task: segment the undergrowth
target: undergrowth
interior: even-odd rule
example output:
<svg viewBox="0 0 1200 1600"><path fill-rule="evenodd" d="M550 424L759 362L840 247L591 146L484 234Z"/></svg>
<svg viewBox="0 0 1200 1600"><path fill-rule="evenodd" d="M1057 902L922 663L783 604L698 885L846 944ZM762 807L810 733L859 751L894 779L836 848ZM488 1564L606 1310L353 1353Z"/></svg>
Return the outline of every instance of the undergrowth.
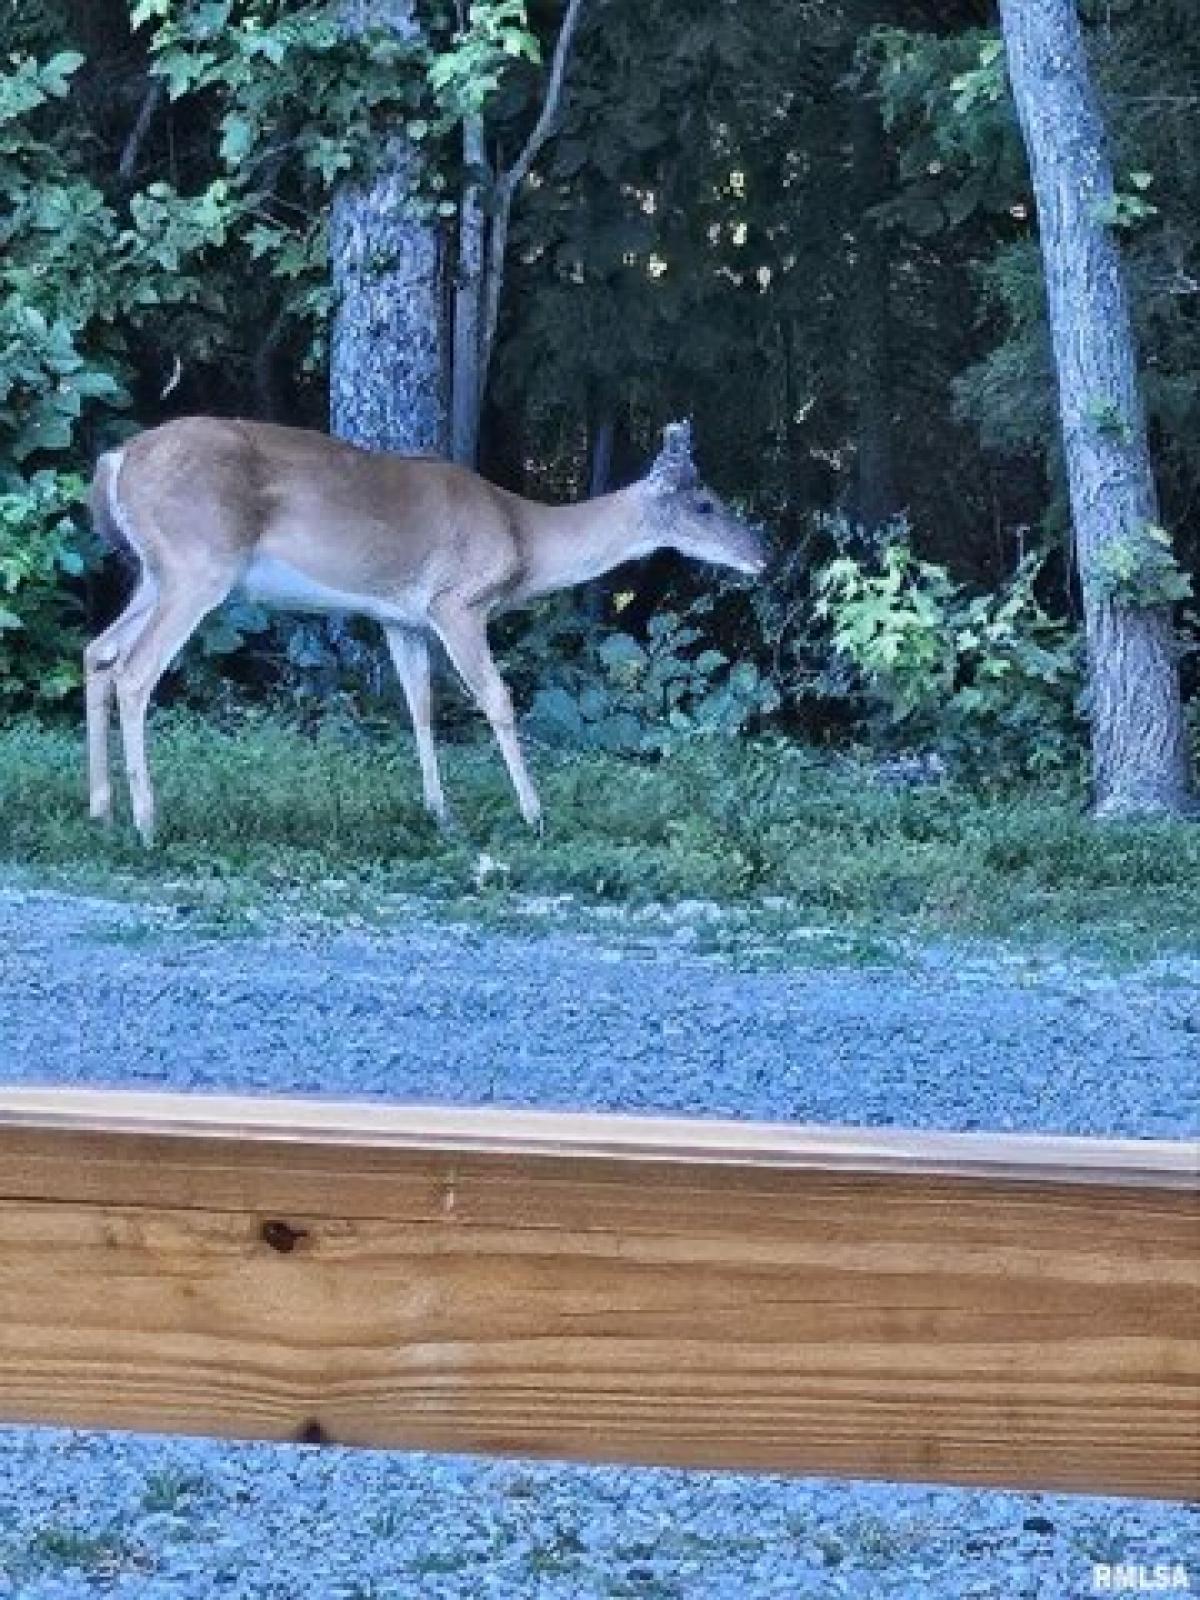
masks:
<svg viewBox="0 0 1200 1600"><path fill-rule="evenodd" d="M138 844L123 808L109 830L87 820L80 734L30 721L0 732L0 862L27 879L132 893L214 911L282 899L332 911L369 912L390 895L423 894L497 913L525 896L571 895L578 902L714 901L806 924L919 936L1023 935L1138 954L1200 948L1200 828L1184 824L1095 824L1075 789L974 791L949 784L891 785L871 765L789 744L717 739L694 743L656 761L533 749L531 759L549 819L541 842L520 824L498 755L489 743L444 747L445 782L459 827L447 837L422 812L415 757L407 735L332 724L312 735L259 715L217 725L186 713L158 715L151 743L159 799L160 843L149 853Z"/></svg>

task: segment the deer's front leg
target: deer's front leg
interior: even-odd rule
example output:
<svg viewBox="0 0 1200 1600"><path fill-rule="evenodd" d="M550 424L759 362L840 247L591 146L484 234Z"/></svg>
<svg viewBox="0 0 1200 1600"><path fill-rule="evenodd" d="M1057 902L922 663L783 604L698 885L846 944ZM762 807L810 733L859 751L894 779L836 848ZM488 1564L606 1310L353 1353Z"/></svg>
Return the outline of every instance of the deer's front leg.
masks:
<svg viewBox="0 0 1200 1600"><path fill-rule="evenodd" d="M441 599L430 608L431 622L459 675L489 721L516 792L522 817L533 828L540 832L542 827L541 805L525 765L516 733L514 712L510 693L497 668L491 653L483 618L459 602Z"/></svg>

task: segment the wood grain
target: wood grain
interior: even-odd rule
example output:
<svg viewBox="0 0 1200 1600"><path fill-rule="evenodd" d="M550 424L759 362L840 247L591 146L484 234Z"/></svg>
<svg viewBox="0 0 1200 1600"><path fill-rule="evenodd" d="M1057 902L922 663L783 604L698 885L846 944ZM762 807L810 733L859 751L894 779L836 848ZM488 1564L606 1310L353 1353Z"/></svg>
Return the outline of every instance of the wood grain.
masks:
<svg viewBox="0 0 1200 1600"><path fill-rule="evenodd" d="M1200 1495L1200 1223L1196 1145L834 1129L95 1092L0 1091L0 1418L12 1421L923 1480L1175 1497Z"/></svg>

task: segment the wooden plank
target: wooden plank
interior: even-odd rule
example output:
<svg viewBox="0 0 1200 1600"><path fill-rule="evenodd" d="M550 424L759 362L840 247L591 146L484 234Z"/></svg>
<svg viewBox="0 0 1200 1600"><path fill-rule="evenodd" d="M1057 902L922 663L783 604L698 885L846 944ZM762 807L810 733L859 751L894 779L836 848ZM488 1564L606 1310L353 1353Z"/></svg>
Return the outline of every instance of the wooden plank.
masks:
<svg viewBox="0 0 1200 1600"><path fill-rule="evenodd" d="M1181 1497L1200 1494L1200 1149L1181 1143L902 1132L99 1092L0 1090L0 1416L6 1420L349 1443Z"/></svg>

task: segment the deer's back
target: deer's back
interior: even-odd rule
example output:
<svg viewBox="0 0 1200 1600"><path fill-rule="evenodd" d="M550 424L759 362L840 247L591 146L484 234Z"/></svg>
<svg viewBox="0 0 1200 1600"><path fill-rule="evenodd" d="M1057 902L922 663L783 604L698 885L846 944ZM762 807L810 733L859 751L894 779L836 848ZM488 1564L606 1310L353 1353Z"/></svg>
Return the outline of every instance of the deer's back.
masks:
<svg viewBox="0 0 1200 1600"><path fill-rule="evenodd" d="M318 599L322 588L339 597L328 609L341 609L356 597L410 609L446 588L486 591L504 585L520 566L520 551L506 497L474 473L436 459L371 453L318 433L260 423L188 417L145 432L123 448L116 491L142 560L156 570L199 561L218 566L268 604L302 605L305 584Z"/></svg>

